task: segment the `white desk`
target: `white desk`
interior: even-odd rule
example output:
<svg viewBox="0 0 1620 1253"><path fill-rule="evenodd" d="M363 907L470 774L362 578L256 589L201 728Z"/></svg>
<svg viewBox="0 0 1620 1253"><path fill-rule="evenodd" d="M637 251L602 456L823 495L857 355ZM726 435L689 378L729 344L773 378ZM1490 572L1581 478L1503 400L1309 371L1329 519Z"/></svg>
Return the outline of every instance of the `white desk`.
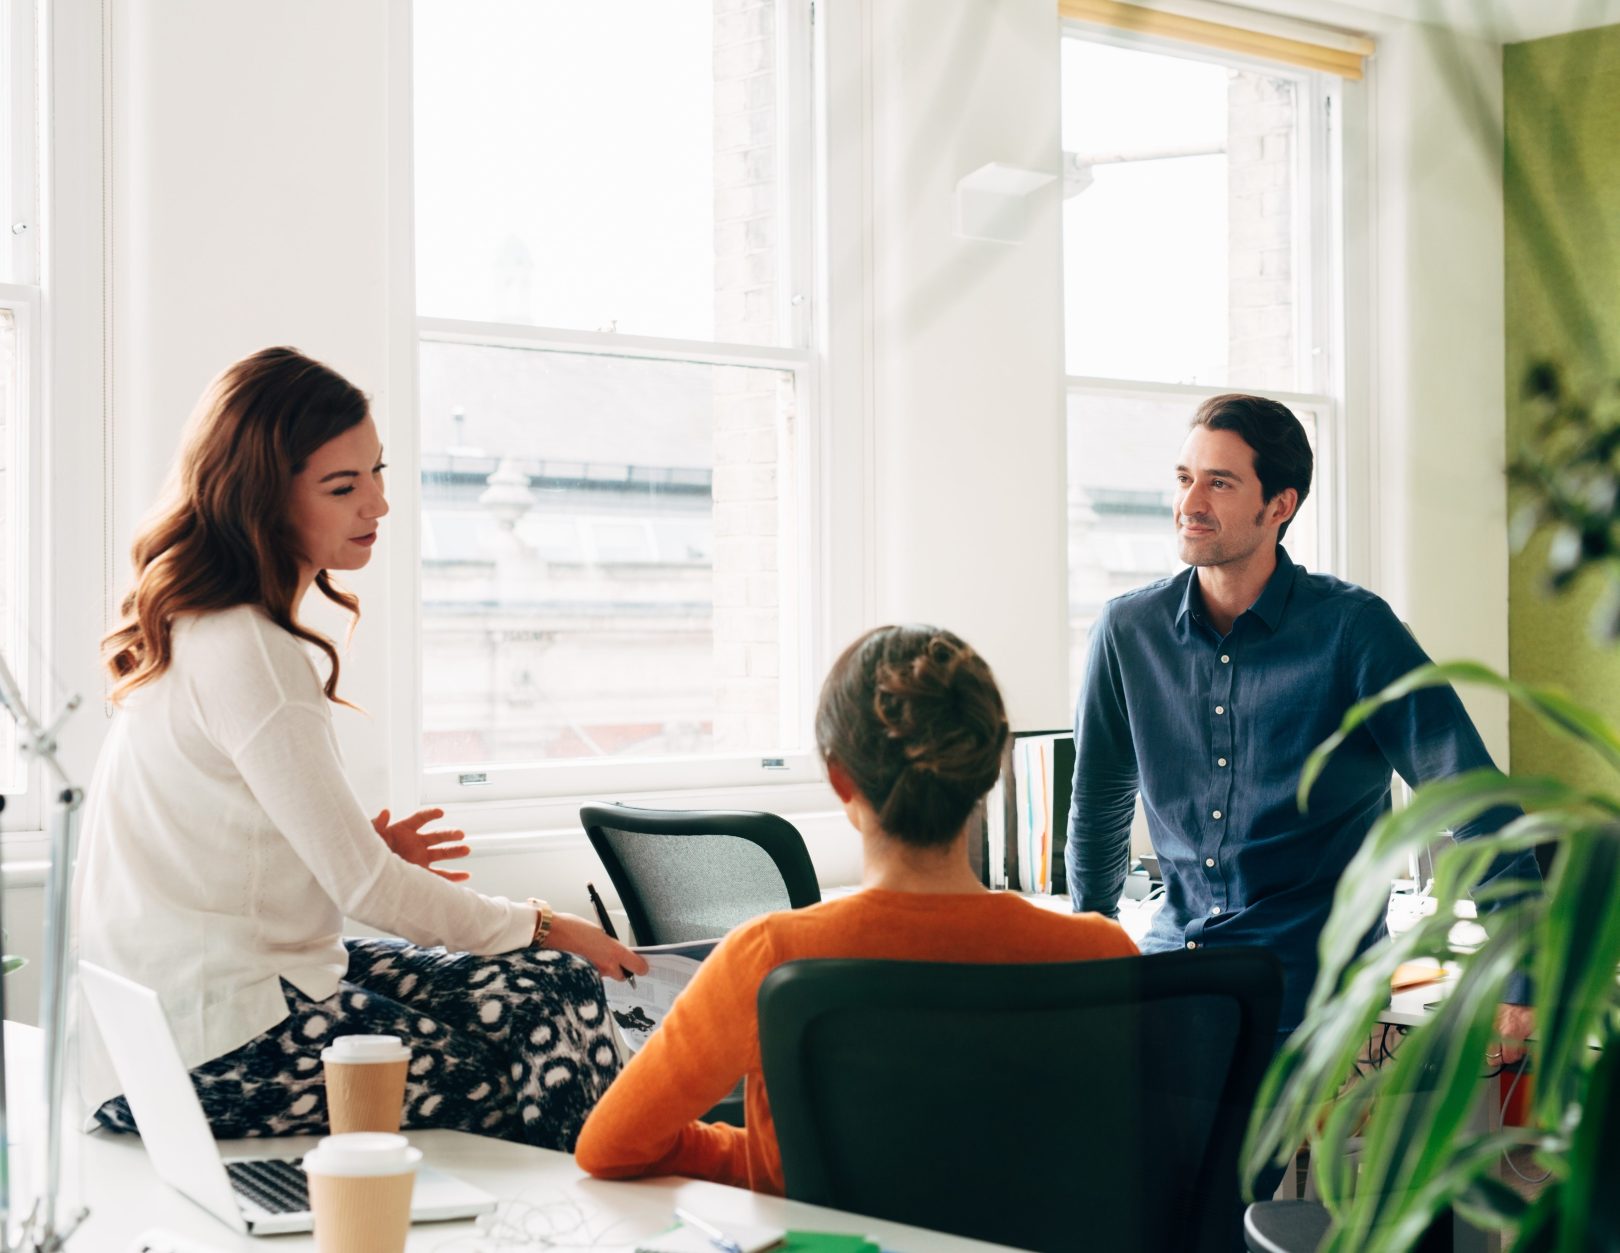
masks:
<svg viewBox="0 0 1620 1253"><path fill-rule="evenodd" d="M414 1225L406 1247L414 1253L567 1253L572 1250L611 1253L632 1249L637 1239L669 1229L676 1204L707 1218L869 1236L894 1253L971 1253L999 1246L708 1183L672 1178L611 1183L589 1179L566 1154L450 1131L411 1132L426 1161L500 1197L500 1234L471 1221ZM66 1245L68 1253L126 1253L136 1238L157 1228L181 1238L177 1248L251 1253L301 1253L314 1247L311 1236L250 1237L235 1232L157 1178L138 1137L66 1131L62 1214L84 1204L91 1214ZM41 1033L35 1028L7 1022L5 1032L12 1147L13 1203L22 1209L32 1198L44 1121L40 1064ZM315 1146L315 1136L221 1143L225 1153L298 1156Z"/></svg>
<svg viewBox="0 0 1620 1253"><path fill-rule="evenodd" d="M456 1132L432 1131L410 1134L427 1161L501 1197L502 1239L470 1222L414 1225L406 1248L414 1253L550 1252L575 1249L611 1253L634 1248L635 1240L670 1228L675 1204L723 1223L733 1220L810 1230L868 1235L896 1253L966 1253L1002 1247L718 1185L678 1179L605 1182L585 1177L569 1155ZM138 1138L97 1133L77 1138L83 1192L92 1215L68 1244L69 1253L124 1253L135 1236L157 1226L205 1248L242 1253L297 1253L314 1248L312 1236L249 1237L234 1232L155 1178ZM248 1142L261 1153L269 1142L290 1157L313 1147L313 1137Z"/></svg>

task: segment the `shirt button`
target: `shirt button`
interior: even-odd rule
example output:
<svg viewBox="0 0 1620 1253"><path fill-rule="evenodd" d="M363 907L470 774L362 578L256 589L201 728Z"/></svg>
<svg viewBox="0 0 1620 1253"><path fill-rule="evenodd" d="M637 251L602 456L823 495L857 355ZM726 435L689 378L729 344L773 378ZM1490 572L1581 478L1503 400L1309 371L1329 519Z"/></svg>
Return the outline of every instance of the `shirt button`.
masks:
<svg viewBox="0 0 1620 1253"><path fill-rule="evenodd" d="M1220 906L1216 906L1211 909L1211 915L1218 915L1222 912Z"/></svg>
<svg viewBox="0 0 1620 1253"><path fill-rule="evenodd" d="M1229 664L1230 660L1229 655L1222 654L1220 658L1221 664Z"/></svg>
<svg viewBox="0 0 1620 1253"><path fill-rule="evenodd" d="M1197 947L1197 943L1193 941L1188 941L1186 944L1186 948L1189 950L1195 950Z"/></svg>
<svg viewBox="0 0 1620 1253"><path fill-rule="evenodd" d="M1227 766L1227 759L1223 757L1217 759L1218 766L1223 768Z"/></svg>
<svg viewBox="0 0 1620 1253"><path fill-rule="evenodd" d="M1214 711L1218 716L1224 714L1224 706L1217 705Z"/></svg>
<svg viewBox="0 0 1620 1253"><path fill-rule="evenodd" d="M1217 820L1221 819L1222 815L1222 811L1216 810L1212 812L1212 817Z"/></svg>
<svg viewBox="0 0 1620 1253"><path fill-rule="evenodd" d="M1205 863L1206 867L1214 867L1216 863L1214 858L1206 858Z"/></svg>

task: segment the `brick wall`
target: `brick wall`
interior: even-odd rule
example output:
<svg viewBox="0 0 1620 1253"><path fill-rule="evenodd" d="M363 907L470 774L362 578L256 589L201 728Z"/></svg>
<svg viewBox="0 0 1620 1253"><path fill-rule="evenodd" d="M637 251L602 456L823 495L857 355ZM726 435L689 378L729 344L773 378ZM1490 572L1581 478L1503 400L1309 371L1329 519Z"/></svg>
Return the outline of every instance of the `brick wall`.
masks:
<svg viewBox="0 0 1620 1253"><path fill-rule="evenodd" d="M1247 71L1231 74L1228 87L1229 377L1237 386L1302 390L1296 371L1293 253L1294 129L1296 113L1296 85L1290 80Z"/></svg>
<svg viewBox="0 0 1620 1253"><path fill-rule="evenodd" d="M780 744L781 569L779 560L786 445L781 435L793 405L791 381L771 370L725 367L714 369L713 592L716 699L713 740L716 750L759 750ZM775 0L714 0L714 117L715 339L766 345L778 340Z"/></svg>

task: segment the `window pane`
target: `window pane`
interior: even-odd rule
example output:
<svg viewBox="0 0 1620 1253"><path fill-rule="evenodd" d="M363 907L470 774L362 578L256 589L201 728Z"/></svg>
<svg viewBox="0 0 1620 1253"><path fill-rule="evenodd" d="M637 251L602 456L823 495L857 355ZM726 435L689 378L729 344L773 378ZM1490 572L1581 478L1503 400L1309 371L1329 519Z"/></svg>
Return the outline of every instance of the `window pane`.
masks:
<svg viewBox="0 0 1620 1253"><path fill-rule="evenodd" d="M1067 370L1070 374L1220 386L1315 390L1299 367L1304 307L1297 278L1303 246L1295 210L1299 83L1294 78L1067 38L1062 48L1063 142L1067 154L1064 223Z"/></svg>
<svg viewBox="0 0 1620 1253"><path fill-rule="evenodd" d="M791 510L794 379L792 372L424 340L421 346L424 756L428 766L510 764L595 756L663 756L796 747L783 722L784 633L780 606L794 601Z"/></svg>
<svg viewBox="0 0 1620 1253"><path fill-rule="evenodd" d="M1185 569L1177 556L1172 508L1176 459L1186 435L1197 398L1138 398L1076 391L1068 396L1068 462L1070 677L1071 705L1083 678L1089 632L1104 604L1111 598ZM1288 530L1284 544L1292 558L1308 568L1320 569L1314 492ZM1317 415L1309 409L1293 408L1315 450L1317 442Z"/></svg>
<svg viewBox="0 0 1620 1253"><path fill-rule="evenodd" d="M32 208L17 204L18 156L14 150L17 129L15 111L17 100L15 85L20 83L18 56L12 37L12 5L0 6L0 222L6 229L0 236L0 282L10 283L25 282L28 276L19 272L20 248L10 229L12 223L32 218Z"/></svg>
<svg viewBox="0 0 1620 1253"><path fill-rule="evenodd" d="M18 464L20 414L19 409L20 342L14 312L0 307L0 651L19 683L26 680L26 659L21 649L23 604L20 592L26 570L20 559L20 471ZM27 776L18 757L15 725L8 715L0 711L0 793L21 791Z"/></svg>
<svg viewBox="0 0 1620 1253"><path fill-rule="evenodd" d="M631 0L609 5L563 0L417 0L415 7L415 126L418 309L428 316L762 344L779 341L776 21L774 0Z"/></svg>

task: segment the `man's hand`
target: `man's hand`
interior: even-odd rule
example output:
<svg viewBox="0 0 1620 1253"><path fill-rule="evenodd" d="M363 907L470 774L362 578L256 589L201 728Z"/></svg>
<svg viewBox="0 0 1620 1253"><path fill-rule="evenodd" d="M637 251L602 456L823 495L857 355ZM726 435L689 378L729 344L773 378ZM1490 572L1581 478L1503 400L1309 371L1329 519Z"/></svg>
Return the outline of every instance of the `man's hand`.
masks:
<svg viewBox="0 0 1620 1253"><path fill-rule="evenodd" d="M603 978L623 979L630 974L646 974L649 968L646 958L608 935L593 923L574 915L558 913L554 917L546 947L573 953L589 961Z"/></svg>
<svg viewBox="0 0 1620 1253"><path fill-rule="evenodd" d="M1487 1061L1492 1065L1515 1065L1523 1059L1526 1052L1525 1043L1534 1034L1535 1020L1533 1007L1503 1003L1498 1006L1495 1018L1495 1031L1500 1047L1487 1053Z"/></svg>
<svg viewBox="0 0 1620 1253"><path fill-rule="evenodd" d="M373 827L395 855L412 864L427 869L451 882L462 882L470 877L469 872L439 869L432 863L466 857L470 852L462 830L421 831L423 826L444 816L444 810L437 808L424 809L406 819L390 824L390 811L385 808L372 821Z"/></svg>

